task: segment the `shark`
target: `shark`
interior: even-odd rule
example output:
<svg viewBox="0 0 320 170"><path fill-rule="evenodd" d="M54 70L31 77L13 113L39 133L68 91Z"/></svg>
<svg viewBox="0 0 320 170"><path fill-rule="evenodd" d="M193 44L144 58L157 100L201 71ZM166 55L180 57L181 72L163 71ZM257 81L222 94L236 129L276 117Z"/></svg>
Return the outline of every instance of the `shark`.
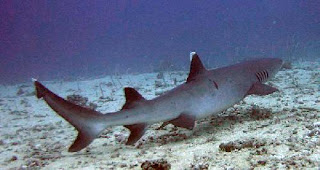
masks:
<svg viewBox="0 0 320 170"><path fill-rule="evenodd" d="M161 95L150 100L145 99L138 91L130 87L124 87L124 93L126 101L119 111L107 113L102 113L95 110L80 106L66 100L51 91L37 80L34 80L35 89L37 98L41 98L60 116L72 125L78 131L78 135L68 150L70 152L77 152L85 148L93 142L107 127L116 126L123 126L129 129L130 134L126 142L127 145L134 145L144 134L150 124L162 122L161 128L171 123L175 126L192 130L196 124L196 120L217 114L231 107L239 102L249 95L257 95L264 96L278 91L278 89L265 83L279 71L283 63L281 59L277 58L264 58L247 61L224 67L209 70L205 68L196 52L190 52L191 63L189 75L184 83L172 89Z"/></svg>

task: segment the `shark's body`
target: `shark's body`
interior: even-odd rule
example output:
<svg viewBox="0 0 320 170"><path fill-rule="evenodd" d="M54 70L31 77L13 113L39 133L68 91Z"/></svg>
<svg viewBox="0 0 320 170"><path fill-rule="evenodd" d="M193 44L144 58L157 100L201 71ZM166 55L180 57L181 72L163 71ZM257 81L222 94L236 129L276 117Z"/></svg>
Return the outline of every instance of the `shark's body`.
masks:
<svg viewBox="0 0 320 170"><path fill-rule="evenodd" d="M162 95L151 100L145 100L137 91L132 88L125 88L126 103L120 111L111 113L104 114L71 103L56 95L49 90L37 81L35 83L38 98L43 97L49 106L61 116L74 126L79 132L78 137L68 151L79 151L87 146L106 128L110 126L125 125L131 132L127 144L133 144L141 138L148 124L160 122L164 122L163 126L171 123L176 126L191 129L194 127L196 119L201 119L220 112L232 106L240 101L246 96L251 94L266 95L278 90L263 83L275 75L282 65L282 60L273 58L249 61L208 71L204 68L197 54L192 52L192 59L189 76L186 83L182 84Z"/></svg>

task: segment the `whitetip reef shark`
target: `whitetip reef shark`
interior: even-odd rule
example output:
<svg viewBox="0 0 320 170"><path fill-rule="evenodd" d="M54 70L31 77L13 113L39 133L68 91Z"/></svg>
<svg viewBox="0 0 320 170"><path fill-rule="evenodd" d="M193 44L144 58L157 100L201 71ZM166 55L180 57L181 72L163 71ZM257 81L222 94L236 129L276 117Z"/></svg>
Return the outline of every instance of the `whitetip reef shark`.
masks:
<svg viewBox="0 0 320 170"><path fill-rule="evenodd" d="M94 110L74 104L60 97L48 89L38 81L34 80L37 98L43 98L50 107L59 115L75 127L78 132L78 136L68 151L73 152L79 151L86 147L108 127L122 125L130 130L130 134L126 144L131 145L135 144L143 135L148 125L159 122L164 122L161 127L170 123L176 126L192 130L195 125L195 121L221 112L239 102L245 97L252 94L259 95L267 95L279 90L264 83L277 73L281 67L283 63L281 59L271 58L258 59L211 70L207 70L203 65L199 57L195 52L191 52L190 55L192 59L189 74L186 82L166 92L166 93L151 100L147 100L133 88L128 87L124 88L126 101L120 111L104 114Z"/></svg>

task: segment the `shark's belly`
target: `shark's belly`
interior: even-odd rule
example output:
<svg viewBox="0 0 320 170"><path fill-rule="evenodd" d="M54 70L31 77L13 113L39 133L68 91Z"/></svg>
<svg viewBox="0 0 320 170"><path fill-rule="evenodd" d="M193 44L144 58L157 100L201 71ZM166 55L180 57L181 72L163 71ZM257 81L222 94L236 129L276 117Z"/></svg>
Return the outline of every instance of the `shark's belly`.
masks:
<svg viewBox="0 0 320 170"><path fill-rule="evenodd" d="M201 99L198 104L193 110L197 119L201 119L209 116L218 114L227 109L231 107L243 99L245 95L245 92L241 91L237 91L235 92L232 88L230 89L231 88L224 90L223 89L215 95L208 95L202 98Z"/></svg>

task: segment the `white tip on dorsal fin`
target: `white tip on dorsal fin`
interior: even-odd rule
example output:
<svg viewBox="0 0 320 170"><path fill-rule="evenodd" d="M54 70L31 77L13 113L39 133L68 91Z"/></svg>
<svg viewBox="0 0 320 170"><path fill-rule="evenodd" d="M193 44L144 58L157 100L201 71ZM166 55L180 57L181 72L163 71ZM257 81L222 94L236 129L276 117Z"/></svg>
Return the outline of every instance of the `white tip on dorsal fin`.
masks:
<svg viewBox="0 0 320 170"><path fill-rule="evenodd" d="M196 52L190 52L190 62L191 62L194 55L196 55Z"/></svg>
<svg viewBox="0 0 320 170"><path fill-rule="evenodd" d="M38 79L32 78L30 79L34 82L38 81L36 80Z"/></svg>

